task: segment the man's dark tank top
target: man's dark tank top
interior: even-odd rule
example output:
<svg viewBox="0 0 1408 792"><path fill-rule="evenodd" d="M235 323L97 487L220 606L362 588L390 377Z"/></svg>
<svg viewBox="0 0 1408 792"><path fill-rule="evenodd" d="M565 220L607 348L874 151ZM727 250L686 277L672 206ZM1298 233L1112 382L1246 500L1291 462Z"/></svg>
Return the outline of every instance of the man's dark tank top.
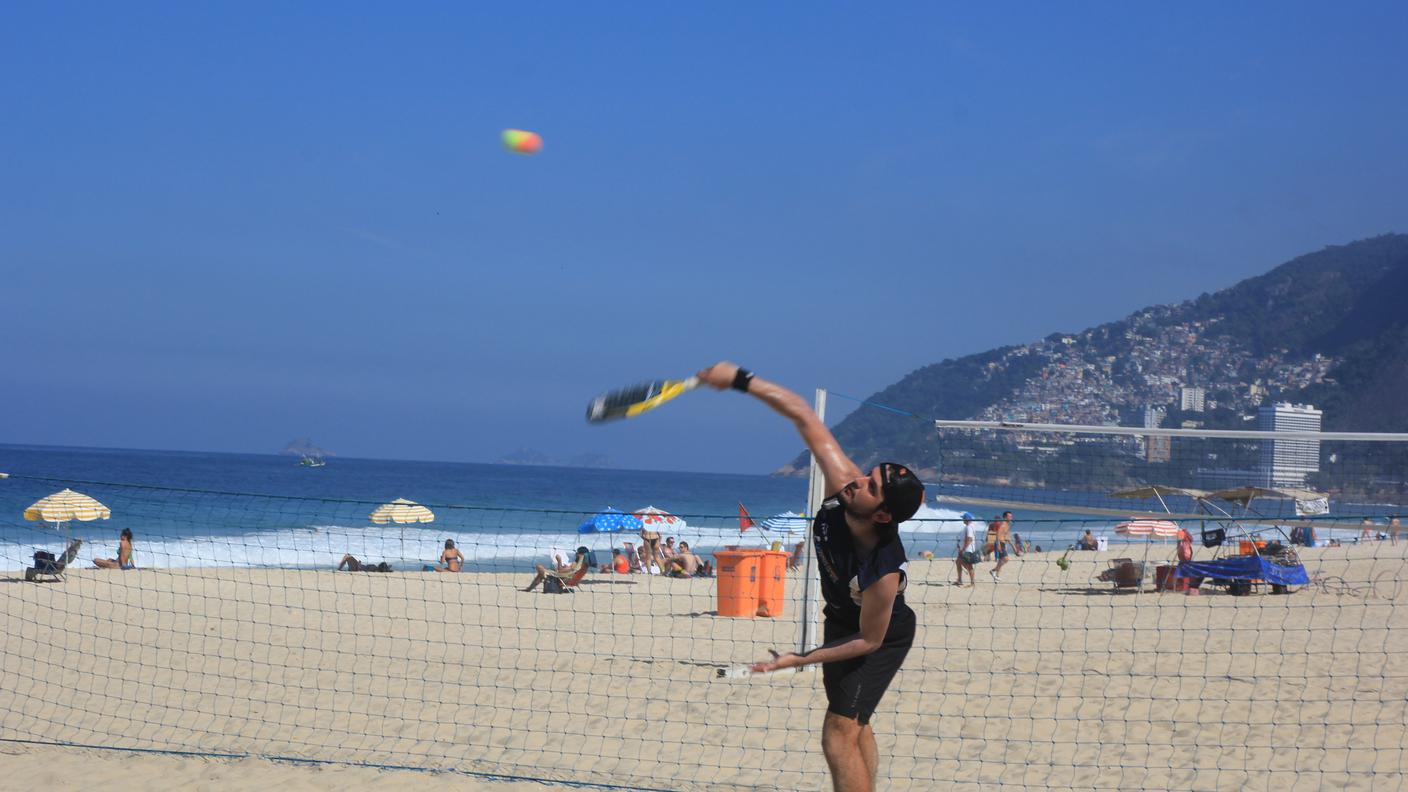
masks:
<svg viewBox="0 0 1408 792"><path fill-rule="evenodd" d="M843 508L834 497L824 502L813 523L813 539L819 570L826 617L859 630L861 609L861 593L873 583L888 574L898 571L901 577L892 612L890 632L914 628L913 612L904 602L904 592L907 585L907 561L903 544L897 535L892 541L878 547L869 555L861 555L855 545Z"/></svg>

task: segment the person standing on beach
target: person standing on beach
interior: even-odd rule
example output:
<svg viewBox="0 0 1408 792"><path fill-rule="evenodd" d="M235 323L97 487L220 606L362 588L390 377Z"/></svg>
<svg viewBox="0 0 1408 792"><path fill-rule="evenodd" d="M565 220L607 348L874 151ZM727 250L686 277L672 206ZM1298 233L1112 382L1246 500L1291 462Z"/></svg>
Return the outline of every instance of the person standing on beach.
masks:
<svg viewBox="0 0 1408 792"><path fill-rule="evenodd" d="M639 534L642 541L640 552L641 565L645 571L649 572L653 569L657 571L651 574L656 574L664 562L660 552L661 537L660 533L642 522Z"/></svg>
<svg viewBox="0 0 1408 792"><path fill-rule="evenodd" d="M821 735L823 751L837 792L872 792L878 774L879 755L870 717L914 642L916 617L904 600L907 572L905 550L898 534L898 525L914 515L924 500L924 486L907 466L884 461L865 473L845 454L827 426L800 396L731 363L721 362L698 372L699 380L719 390L731 388L748 393L794 423L823 474L828 495L814 519L812 533L824 602L824 645L801 653L773 654L772 659L753 664L756 673L821 663L828 704Z"/></svg>
<svg viewBox="0 0 1408 792"><path fill-rule="evenodd" d="M976 585L974 564L980 556L977 550L977 542L976 533L972 524L974 517L970 512L963 512L961 516L963 527L957 543L957 555L955 560L957 569L957 578L955 585L961 587L963 583L963 572L967 570L971 585Z"/></svg>

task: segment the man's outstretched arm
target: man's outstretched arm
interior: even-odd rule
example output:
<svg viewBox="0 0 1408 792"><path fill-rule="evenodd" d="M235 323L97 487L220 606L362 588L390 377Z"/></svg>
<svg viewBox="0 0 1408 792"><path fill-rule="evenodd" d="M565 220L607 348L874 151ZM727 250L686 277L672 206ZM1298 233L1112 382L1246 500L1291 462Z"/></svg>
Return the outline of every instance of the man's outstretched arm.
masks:
<svg viewBox="0 0 1408 792"><path fill-rule="evenodd" d="M825 494L831 495L861 476L861 471L843 452L830 430L807 403L797 394L779 385L754 375L747 383L747 392L793 422L802 438L816 459L826 481ZM731 388L738 377L739 366L725 361L701 370L697 375L702 382L720 390Z"/></svg>

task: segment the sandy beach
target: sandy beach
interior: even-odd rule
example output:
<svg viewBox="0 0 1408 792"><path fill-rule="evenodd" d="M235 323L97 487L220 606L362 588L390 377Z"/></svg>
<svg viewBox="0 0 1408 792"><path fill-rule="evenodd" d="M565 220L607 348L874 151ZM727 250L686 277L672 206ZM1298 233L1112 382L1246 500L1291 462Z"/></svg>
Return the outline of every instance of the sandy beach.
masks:
<svg viewBox="0 0 1408 792"><path fill-rule="evenodd" d="M782 619L733 619L716 616L715 581L593 574L575 595L522 593L530 575L347 572L222 569L74 570L63 583L27 584L6 573L0 639L5 681L0 696L0 775L48 789L89 789L99 777L108 789L409 789L443 777L464 789L542 789L536 778L655 789L829 789L817 738L824 702L818 673L725 681L715 671L792 645L797 631L797 575L792 576ZM1397 789L1408 780L1408 544L1375 543L1302 552L1313 585L1289 596L1157 593L1150 582L1140 594L1090 581L1116 555L1141 555L1144 547L1075 554L1063 573L1050 552L1017 558L993 584L983 563L976 588L954 588L952 559L914 560L907 596L921 624L915 648L876 715L884 789L1052 788L1057 789ZM1148 560L1164 562L1173 547L1151 545ZM453 771L441 776L378 766Z"/></svg>

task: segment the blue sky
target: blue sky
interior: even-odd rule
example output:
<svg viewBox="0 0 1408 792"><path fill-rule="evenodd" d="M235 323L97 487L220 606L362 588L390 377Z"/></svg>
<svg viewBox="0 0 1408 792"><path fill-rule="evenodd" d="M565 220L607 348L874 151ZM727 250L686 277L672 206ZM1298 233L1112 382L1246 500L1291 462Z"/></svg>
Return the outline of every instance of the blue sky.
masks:
<svg viewBox="0 0 1408 792"><path fill-rule="evenodd" d="M725 356L809 395L816 386L864 396L929 363L1115 319L1142 307L1217 290L1322 246L1408 228L1404 4L1101 4L623 3L383 4L9 2L0 7L0 276L4 290L1 442L263 452L304 434L344 456L489 461L522 446L559 456L604 452L621 467L765 473L800 448L789 425L733 394L699 394L635 422L588 428L581 413L594 392L643 378L680 375ZM497 137L506 126L540 131L545 151L531 159L503 152Z"/></svg>

